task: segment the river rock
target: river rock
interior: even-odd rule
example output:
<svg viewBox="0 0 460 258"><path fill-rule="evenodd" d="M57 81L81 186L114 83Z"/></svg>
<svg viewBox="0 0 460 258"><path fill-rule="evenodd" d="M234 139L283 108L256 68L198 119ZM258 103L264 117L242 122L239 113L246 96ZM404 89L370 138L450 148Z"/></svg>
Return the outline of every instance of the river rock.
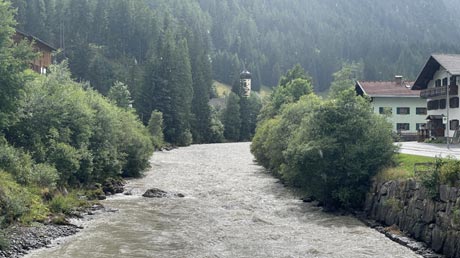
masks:
<svg viewBox="0 0 460 258"><path fill-rule="evenodd" d="M303 197L301 200L306 203L309 203L315 201L315 198L311 196L305 196L307 197Z"/></svg>
<svg viewBox="0 0 460 258"><path fill-rule="evenodd" d="M178 197L182 198L186 196L185 195L181 193L173 193L167 192L157 188L150 188L152 189L148 189L142 196L144 197L151 198L157 198L174 197Z"/></svg>
<svg viewBox="0 0 460 258"><path fill-rule="evenodd" d="M119 193L123 193L124 191L124 184L125 184L123 180L110 178L106 180L105 180L102 186L103 192L106 194L110 194L108 195Z"/></svg>
<svg viewBox="0 0 460 258"><path fill-rule="evenodd" d="M168 194L167 192L157 188L153 188L149 189L142 195L143 197L152 198L163 198L168 196Z"/></svg>

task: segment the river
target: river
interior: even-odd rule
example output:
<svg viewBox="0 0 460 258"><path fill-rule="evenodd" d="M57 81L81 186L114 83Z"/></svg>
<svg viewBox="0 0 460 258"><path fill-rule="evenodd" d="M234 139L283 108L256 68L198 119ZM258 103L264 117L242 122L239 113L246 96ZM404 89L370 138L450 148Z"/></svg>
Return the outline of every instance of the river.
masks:
<svg viewBox="0 0 460 258"><path fill-rule="evenodd" d="M420 257L408 249L393 242L374 230L369 228L353 217L324 214L320 209L302 201L254 162L249 150L250 143L198 145L154 154L151 160L152 167L143 178L130 181L127 187L134 195L115 195L102 203L107 207L118 210L118 212L99 215L85 223L85 229L50 248L35 251L25 257L29 258L58 258L155 257L326 257L354 257L399 257L403 258ZM157 199L149 199L141 196L147 188L156 187L166 191L183 193L185 198L176 197Z"/></svg>

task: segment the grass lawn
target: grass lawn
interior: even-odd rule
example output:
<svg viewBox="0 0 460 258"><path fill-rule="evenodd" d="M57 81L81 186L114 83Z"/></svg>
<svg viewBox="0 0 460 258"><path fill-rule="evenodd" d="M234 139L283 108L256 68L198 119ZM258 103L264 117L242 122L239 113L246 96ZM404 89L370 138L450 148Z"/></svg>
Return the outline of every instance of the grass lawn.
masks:
<svg viewBox="0 0 460 258"><path fill-rule="evenodd" d="M435 162L436 158L430 157L412 155L406 154L401 154L399 153L394 156L396 166L394 167L387 168L381 171L376 177L380 180L386 180L405 179L414 177L414 164L419 163L424 163Z"/></svg>
<svg viewBox="0 0 460 258"><path fill-rule="evenodd" d="M262 86L259 92L260 96L263 98L267 97L268 96L272 93L273 89L267 86Z"/></svg>
<svg viewBox="0 0 460 258"><path fill-rule="evenodd" d="M219 97L223 97L230 94L232 86L224 84L217 81L213 81L213 85L215 86L217 94Z"/></svg>

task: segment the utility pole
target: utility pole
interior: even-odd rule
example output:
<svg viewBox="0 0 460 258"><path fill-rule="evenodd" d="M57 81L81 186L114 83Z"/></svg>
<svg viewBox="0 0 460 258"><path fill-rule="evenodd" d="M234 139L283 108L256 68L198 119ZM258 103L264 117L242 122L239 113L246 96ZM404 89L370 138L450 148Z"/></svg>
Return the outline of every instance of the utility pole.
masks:
<svg viewBox="0 0 460 258"><path fill-rule="evenodd" d="M447 143L447 149L450 149L450 138L449 140L450 131L449 115L450 101L449 97L450 91L449 93L450 89L451 76L449 73L447 79L448 77L446 88L446 110L447 116L446 127L447 135L446 139Z"/></svg>

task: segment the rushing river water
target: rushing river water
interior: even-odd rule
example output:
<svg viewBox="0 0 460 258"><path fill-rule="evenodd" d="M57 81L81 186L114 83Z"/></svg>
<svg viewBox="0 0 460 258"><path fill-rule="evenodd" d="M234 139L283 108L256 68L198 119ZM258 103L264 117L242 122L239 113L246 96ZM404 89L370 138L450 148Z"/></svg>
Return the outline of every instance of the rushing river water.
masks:
<svg viewBox="0 0 460 258"><path fill-rule="evenodd" d="M26 257L64 258L129 257L302 257L348 257L352 258L367 257L420 257L411 251L393 242L374 230L367 227L353 217L324 214L320 209L304 203L253 162L253 157L249 151L249 143L198 145L155 154L151 159L152 167L144 178L130 181L126 188L132 190L132 196L118 195L104 201L104 206L119 210L117 212L100 215L85 224L85 229L52 248L36 251ZM185 198L176 197L157 199L149 199L141 196L145 189L156 187L167 191L184 193Z"/></svg>

